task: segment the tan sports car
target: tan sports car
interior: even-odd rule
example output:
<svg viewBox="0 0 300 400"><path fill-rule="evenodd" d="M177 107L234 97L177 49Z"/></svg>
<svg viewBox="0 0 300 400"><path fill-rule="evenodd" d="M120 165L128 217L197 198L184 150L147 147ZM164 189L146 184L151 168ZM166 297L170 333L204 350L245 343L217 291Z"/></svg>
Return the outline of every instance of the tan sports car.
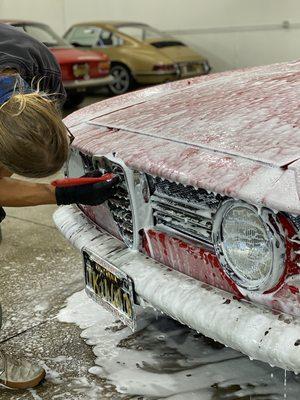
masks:
<svg viewBox="0 0 300 400"><path fill-rule="evenodd" d="M110 91L114 94L123 94L132 88L135 83L142 84L156 84L183 78L191 77L209 73L211 68L208 61L196 52L183 43L145 24L139 23L117 22L87 22L74 25L65 33L64 38L73 45L78 47L96 50L100 50L108 55L111 60L111 73L115 79L114 83L109 85Z"/></svg>

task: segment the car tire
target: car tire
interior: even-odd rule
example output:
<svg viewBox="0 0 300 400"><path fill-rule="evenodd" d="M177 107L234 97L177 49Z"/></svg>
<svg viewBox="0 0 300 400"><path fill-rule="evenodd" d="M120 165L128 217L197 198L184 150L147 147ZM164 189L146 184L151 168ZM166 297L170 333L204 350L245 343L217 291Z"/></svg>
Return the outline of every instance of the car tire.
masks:
<svg viewBox="0 0 300 400"><path fill-rule="evenodd" d="M134 80L130 71L125 65L117 63L113 63L111 69L110 74L115 78L115 82L109 85L108 86L109 90L112 95L120 95L125 93L129 91L133 88L134 84Z"/></svg>
<svg viewBox="0 0 300 400"><path fill-rule="evenodd" d="M67 108L72 108L76 107L80 105L84 99L86 95L86 93L68 93L67 96L67 98L64 104L64 107Z"/></svg>

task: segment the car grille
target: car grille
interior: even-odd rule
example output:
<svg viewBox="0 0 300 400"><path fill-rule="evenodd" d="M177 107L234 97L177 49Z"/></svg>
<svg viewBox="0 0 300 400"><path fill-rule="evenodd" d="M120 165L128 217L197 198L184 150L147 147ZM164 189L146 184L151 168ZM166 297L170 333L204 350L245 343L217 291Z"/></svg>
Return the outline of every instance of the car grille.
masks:
<svg viewBox="0 0 300 400"><path fill-rule="evenodd" d="M187 240L197 241L209 246L213 246L211 235L212 231L212 220L220 204L223 200L220 195L209 193L203 189L197 189L192 186L186 186L157 177L147 176L151 193L150 202L154 219L154 225L160 230L166 231L167 233L181 237ZM135 221L131 196L135 196L135 193L130 193L128 185L128 178L122 166L115 162L104 157L93 162L91 157L80 153L81 158L85 173L90 172L97 167L103 174L108 172L116 174L120 180L118 184L116 193L107 202L108 207L113 218L125 243L129 247L134 247L135 237ZM136 213L141 210L135 210Z"/></svg>
<svg viewBox="0 0 300 400"><path fill-rule="evenodd" d="M201 189L196 189L191 186L186 186L158 178L153 178L154 193L151 197L151 202L156 225L162 229L171 229L192 239L200 241L212 245L211 235L212 229L212 219L217 210L221 200L218 196Z"/></svg>
<svg viewBox="0 0 300 400"><path fill-rule="evenodd" d="M113 197L108 200L108 205L113 218L117 225L119 229L125 243L130 247L133 245L133 220L132 209L129 192L128 191L126 178L123 170L118 164L113 164L111 171L119 177L120 181L117 187L117 191Z"/></svg>

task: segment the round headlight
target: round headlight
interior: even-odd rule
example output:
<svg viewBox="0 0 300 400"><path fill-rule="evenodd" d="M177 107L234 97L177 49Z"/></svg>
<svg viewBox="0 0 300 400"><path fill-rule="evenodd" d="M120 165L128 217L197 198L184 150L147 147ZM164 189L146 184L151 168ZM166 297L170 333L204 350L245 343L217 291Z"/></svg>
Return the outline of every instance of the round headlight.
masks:
<svg viewBox="0 0 300 400"><path fill-rule="evenodd" d="M270 210L263 208L259 214L257 208L241 201L228 200L221 206L216 215L213 228L213 237L216 253L225 271L236 284L241 287L250 290L256 290L265 291L274 287L278 282L284 271L285 249L283 229L277 221L276 215Z"/></svg>

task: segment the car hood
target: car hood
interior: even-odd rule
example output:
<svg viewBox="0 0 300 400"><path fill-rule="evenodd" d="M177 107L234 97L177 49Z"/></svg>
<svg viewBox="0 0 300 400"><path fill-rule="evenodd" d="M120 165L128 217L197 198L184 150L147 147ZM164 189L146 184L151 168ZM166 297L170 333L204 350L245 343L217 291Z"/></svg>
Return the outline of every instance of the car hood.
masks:
<svg viewBox="0 0 300 400"><path fill-rule="evenodd" d="M300 213L300 112L300 62L295 62L207 76L168 84L144 90L94 105L67 118L66 122L79 136L75 144L94 154L118 153L132 167L179 182L192 185L246 200L256 204L263 204L275 209ZM91 133L79 135L86 130ZM91 138L93 147L89 145Z"/></svg>
<svg viewBox="0 0 300 400"><path fill-rule="evenodd" d="M96 62L101 60L101 58L96 52L90 51L81 50L74 48L70 47L62 48L61 47L57 48L54 47L50 49L52 53L53 53L60 64L67 63L75 63L81 62L79 63L90 62Z"/></svg>

